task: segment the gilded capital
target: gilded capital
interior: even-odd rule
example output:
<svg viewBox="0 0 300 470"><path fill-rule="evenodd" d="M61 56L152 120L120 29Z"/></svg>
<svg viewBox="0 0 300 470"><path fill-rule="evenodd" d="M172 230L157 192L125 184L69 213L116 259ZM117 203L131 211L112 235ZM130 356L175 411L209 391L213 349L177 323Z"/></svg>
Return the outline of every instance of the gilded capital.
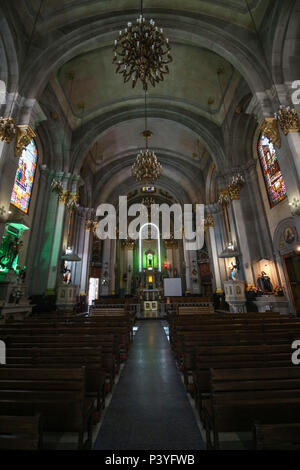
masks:
<svg viewBox="0 0 300 470"><path fill-rule="evenodd" d="M171 240L164 240L165 246L168 249L177 248L178 246L178 241L173 239L169 239Z"/></svg>
<svg viewBox="0 0 300 470"><path fill-rule="evenodd" d="M277 120L274 118L265 118L263 122L261 123L259 127L264 136L266 136L276 147L280 148L281 146L281 142L278 125Z"/></svg>
<svg viewBox="0 0 300 470"><path fill-rule="evenodd" d="M65 203L63 204L67 204L69 197L69 192L68 190L64 190L58 194L59 198L59 201Z"/></svg>
<svg viewBox="0 0 300 470"><path fill-rule="evenodd" d="M29 125L18 125L17 128L15 146L15 156L19 156L22 152L29 144L34 137L36 137L36 135L32 129Z"/></svg>
<svg viewBox="0 0 300 470"><path fill-rule="evenodd" d="M279 112L275 114L275 118L278 120L283 133L286 135L289 133L294 132L298 132L300 131L299 122L299 118L296 110L297 109L288 107L280 106Z"/></svg>
<svg viewBox="0 0 300 470"><path fill-rule="evenodd" d="M230 203L230 196L227 188L220 191L219 192L219 196L218 203L223 207L228 207Z"/></svg>
<svg viewBox="0 0 300 470"><path fill-rule="evenodd" d="M205 218L204 223L204 227L205 229L209 229L210 227L214 227L214 219L212 215L209 215Z"/></svg>
<svg viewBox="0 0 300 470"><path fill-rule="evenodd" d="M17 127L15 122L12 117L6 118L2 118L1 116L0 121L0 140L3 141L8 144L12 142L12 141L15 137L17 132Z"/></svg>
<svg viewBox="0 0 300 470"><path fill-rule="evenodd" d="M135 240L129 238L129 239L124 240L121 244L129 250L133 250L134 249L135 241Z"/></svg>

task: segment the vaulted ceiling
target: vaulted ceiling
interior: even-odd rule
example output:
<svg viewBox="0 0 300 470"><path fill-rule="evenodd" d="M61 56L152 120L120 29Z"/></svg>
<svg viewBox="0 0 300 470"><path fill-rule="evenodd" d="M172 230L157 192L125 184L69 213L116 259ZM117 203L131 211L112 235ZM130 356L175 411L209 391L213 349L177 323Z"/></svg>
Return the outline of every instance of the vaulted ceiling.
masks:
<svg viewBox="0 0 300 470"><path fill-rule="evenodd" d="M124 84L121 76L116 74L112 61L112 47L119 30L125 27L128 21L135 19L140 10L140 0L43 0L29 0L21 3L17 0L4 0L14 21L22 24L24 39L31 37L37 13L40 9L29 50L26 70L22 79L24 94L38 97L42 108L55 110L44 89L51 89L72 132L71 150L69 171L79 172L90 187L87 203L92 204L103 198L109 199L117 191L132 191L139 186L131 176L130 169L139 148L143 146L142 132L144 128L144 92L139 84L132 90L130 83ZM263 58L255 30L261 28L272 11L272 2L268 0L248 0L248 9L246 0L143 0L144 16L154 19L165 31L170 40L173 61L170 65L170 74L159 84L148 91L148 127L154 133L148 145L155 150L164 168L164 173L158 186L168 190L179 199L193 202L205 200L206 176L213 162L219 171L226 159L223 132L233 108L256 87L263 89L268 80L268 73L262 73Z"/></svg>

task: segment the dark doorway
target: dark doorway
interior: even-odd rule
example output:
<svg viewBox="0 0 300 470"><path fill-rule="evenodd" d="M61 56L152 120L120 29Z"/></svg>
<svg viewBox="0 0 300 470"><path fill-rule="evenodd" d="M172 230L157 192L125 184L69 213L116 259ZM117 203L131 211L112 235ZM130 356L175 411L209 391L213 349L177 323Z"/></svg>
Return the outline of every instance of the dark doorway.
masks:
<svg viewBox="0 0 300 470"><path fill-rule="evenodd" d="M300 255L288 255L284 258L287 275L289 282L294 306L296 314L300 314Z"/></svg>

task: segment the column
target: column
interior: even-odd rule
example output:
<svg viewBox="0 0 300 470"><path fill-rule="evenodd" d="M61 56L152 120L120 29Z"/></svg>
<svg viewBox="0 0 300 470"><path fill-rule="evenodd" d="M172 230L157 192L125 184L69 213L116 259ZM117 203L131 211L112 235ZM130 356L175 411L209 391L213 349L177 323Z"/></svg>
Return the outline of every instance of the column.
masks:
<svg viewBox="0 0 300 470"><path fill-rule="evenodd" d="M63 198L57 196L56 194L52 193L53 199L56 198L58 202L54 224L54 228L51 251L50 263L47 284L47 293L54 294L57 282L57 278L62 266L62 263L60 257L62 253L61 246L62 248L62 241L64 225L65 209L65 204ZM62 183L65 189L67 188L68 180L68 175L62 174L61 179Z"/></svg>
<svg viewBox="0 0 300 470"><path fill-rule="evenodd" d="M191 251L190 252L190 265L191 285L191 293L194 294L199 294L202 292L201 291L198 266L197 261L197 253L195 250Z"/></svg>
<svg viewBox="0 0 300 470"><path fill-rule="evenodd" d="M231 205L233 212L234 218L238 241L238 246L242 256L243 268L245 279L248 284L255 284L255 280L254 275L252 268L252 260L248 240L247 230L245 224L244 216L244 212L241 206L240 196L240 192L242 188L243 184L233 184L229 185L229 193L231 200Z"/></svg>
<svg viewBox="0 0 300 470"><path fill-rule="evenodd" d="M214 275L215 287L217 293L222 293L222 286L221 277L217 247L215 233L215 224L214 219L212 213L206 217L205 222L205 226L208 231L211 251L211 258L213 270Z"/></svg>
<svg viewBox="0 0 300 470"><path fill-rule="evenodd" d="M127 244L127 287L126 291L129 296L131 293L132 278L133 266L133 255L134 243L130 243L130 240Z"/></svg>
<svg viewBox="0 0 300 470"><path fill-rule="evenodd" d="M102 266L101 270L100 285L100 295L104 296L109 295L109 280L110 282L109 276L110 260L111 244L111 240L107 237L103 242Z"/></svg>
<svg viewBox="0 0 300 470"><path fill-rule="evenodd" d="M191 293L191 275L190 256L190 251L188 250L186 250L186 242L184 234L183 236L183 250L184 254L185 270L186 291L186 293Z"/></svg>
<svg viewBox="0 0 300 470"><path fill-rule="evenodd" d="M295 167L299 183L300 181L300 133L299 116L296 109L293 105L289 106L285 104L290 102L289 91L283 88L284 89L279 90L279 99L282 104L275 114L280 132L280 140L283 145L288 147Z"/></svg>
<svg viewBox="0 0 300 470"><path fill-rule="evenodd" d="M86 294L88 289L87 283L88 279L87 280L88 273L90 245L90 228L86 222L89 208L85 208L81 207L75 212L75 216L74 239L71 245L74 251L81 259L81 261L75 262L72 263L72 278L73 284L78 285L78 296L83 290Z"/></svg>
<svg viewBox="0 0 300 470"><path fill-rule="evenodd" d="M216 262L218 265L221 278L221 283L228 279L227 268L226 263L224 259L219 258L219 254L220 254L225 250L227 243L227 236L225 232L223 215L222 210L218 204L213 205L214 233L216 248L217 258Z"/></svg>
<svg viewBox="0 0 300 470"><path fill-rule="evenodd" d="M111 242L110 246L111 246L110 266L109 272L110 274L109 293L112 295L115 295L115 289L116 269L116 239L112 239Z"/></svg>
<svg viewBox="0 0 300 470"><path fill-rule="evenodd" d="M27 272L26 278L29 282L29 295L39 295L44 294L47 286L48 272L49 268L53 231L51 225L55 223L55 219L57 206L57 196L51 192L51 184L54 173L46 169L40 168L40 174L38 192L39 196L36 201L36 205L30 237L26 260Z"/></svg>
<svg viewBox="0 0 300 470"><path fill-rule="evenodd" d="M88 288L89 288L88 284L89 266L90 248L91 242L90 229L86 228L85 227L84 236L83 250L82 257L82 267L81 271L80 288L80 292L84 292L88 295Z"/></svg>

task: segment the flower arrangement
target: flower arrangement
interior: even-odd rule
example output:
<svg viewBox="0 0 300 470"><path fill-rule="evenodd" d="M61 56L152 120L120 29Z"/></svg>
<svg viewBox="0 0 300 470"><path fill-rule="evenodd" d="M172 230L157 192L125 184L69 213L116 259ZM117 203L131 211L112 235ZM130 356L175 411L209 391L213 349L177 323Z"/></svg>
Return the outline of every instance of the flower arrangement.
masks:
<svg viewBox="0 0 300 470"><path fill-rule="evenodd" d="M284 294L284 288L278 285L274 288L274 292L275 296L283 296Z"/></svg>
<svg viewBox="0 0 300 470"><path fill-rule="evenodd" d="M257 289L255 285L251 284L250 286L249 284L246 288L246 291L249 292L255 292L256 294L257 290Z"/></svg>
<svg viewBox="0 0 300 470"><path fill-rule="evenodd" d="M257 296L263 295L263 293L261 289L253 284L251 284L246 287L246 293L247 297L252 298L256 297Z"/></svg>

